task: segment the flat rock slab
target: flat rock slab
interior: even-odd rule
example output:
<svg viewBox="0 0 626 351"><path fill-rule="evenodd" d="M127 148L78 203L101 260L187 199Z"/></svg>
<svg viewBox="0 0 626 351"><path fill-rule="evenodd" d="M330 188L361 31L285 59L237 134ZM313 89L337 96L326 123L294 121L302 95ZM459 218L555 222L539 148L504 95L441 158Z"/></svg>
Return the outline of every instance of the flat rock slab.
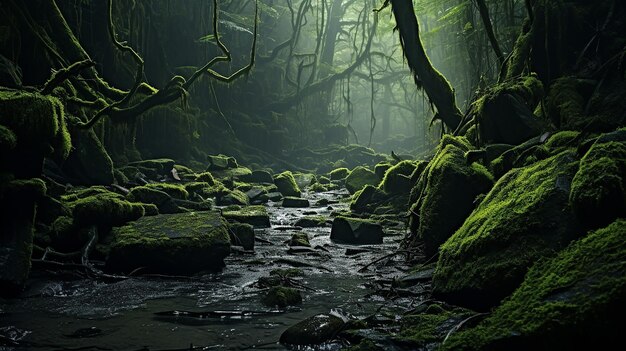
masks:
<svg viewBox="0 0 626 351"><path fill-rule="evenodd" d="M243 208L239 210L225 211L222 212L223 217L229 221L239 222L242 223L246 223L258 228L268 228L271 226L269 216L266 207L261 205L256 205L254 206L248 206Z"/></svg>
<svg viewBox="0 0 626 351"><path fill-rule="evenodd" d="M303 198L293 197L288 196L283 198L282 206L284 207L295 208L306 208L310 206L309 200Z"/></svg>
<svg viewBox="0 0 626 351"><path fill-rule="evenodd" d="M128 272L141 267L143 272L173 274L191 274L203 271L217 271L224 267L224 258L230 254L230 241L227 223L218 212L207 212L171 214L143 217L136 221L122 227L114 228L112 232L113 240L107 263L107 269L118 272Z"/></svg>
<svg viewBox="0 0 626 351"><path fill-rule="evenodd" d="M348 218L339 216L334 219L332 226L330 239L333 241L339 243L358 245L377 244L382 244L384 233L381 225L373 221L354 218Z"/></svg>

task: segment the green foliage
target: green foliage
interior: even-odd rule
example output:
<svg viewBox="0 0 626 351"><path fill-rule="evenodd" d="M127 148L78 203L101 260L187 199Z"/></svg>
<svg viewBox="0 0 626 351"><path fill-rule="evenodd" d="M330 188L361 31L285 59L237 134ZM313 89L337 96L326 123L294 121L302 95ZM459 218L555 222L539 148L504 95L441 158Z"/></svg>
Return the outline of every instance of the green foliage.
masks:
<svg viewBox="0 0 626 351"><path fill-rule="evenodd" d="M452 335L442 350L525 349L566 350L591 348L603 343L619 342L623 328L623 306L626 293L626 247L626 221L618 220L607 227L596 231L573 243L554 258L540 261L530 269L522 285L485 320L475 328Z"/></svg>

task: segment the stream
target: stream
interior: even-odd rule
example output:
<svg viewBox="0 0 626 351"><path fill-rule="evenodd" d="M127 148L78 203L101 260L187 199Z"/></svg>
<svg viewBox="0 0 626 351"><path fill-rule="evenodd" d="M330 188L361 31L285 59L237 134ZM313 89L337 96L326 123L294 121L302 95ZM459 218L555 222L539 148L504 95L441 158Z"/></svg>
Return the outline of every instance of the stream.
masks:
<svg viewBox="0 0 626 351"><path fill-rule="evenodd" d="M308 317L333 310L352 318L362 318L374 313L382 305L380 312L393 318L414 301L404 298L388 300L376 294L375 281L406 275L401 263L374 266L363 272L358 272L362 267L396 248L405 230L401 226L385 228L386 236L382 245L362 246L339 245L330 241L330 226L301 229L310 236L311 247L317 248L317 254L289 254L286 242L297 229L290 228L297 219L309 213L329 217L332 211L346 209L347 204L339 200L349 197L345 190L338 192L302 194L311 201L312 207L299 209L279 207L276 202L267 204L273 228L255 229L257 238L265 239L273 244L257 242L254 253L233 253L225 260L226 266L221 273L174 279L151 277L138 277L111 283L89 280L57 281L49 276L31 279L21 299L0 300L0 335L6 339L17 340L31 350L168 350L189 349L191 345L205 349L223 349L240 350L254 348L269 350L289 349L277 342L281 334L287 328ZM281 258L303 261L315 267L301 267L305 275L297 281L308 288L302 291L303 304L281 310L268 308L260 302L265 292L253 287L253 282L277 268L290 268L287 264L275 261ZM200 318L172 315L162 316L155 313L172 310L185 311L254 311L238 315ZM333 350L342 348L339 343L329 343L315 349ZM328 199L332 205L315 206L316 201L324 198ZM22 347L0 346L0 350L25 349ZM359 253L345 251L358 248Z"/></svg>

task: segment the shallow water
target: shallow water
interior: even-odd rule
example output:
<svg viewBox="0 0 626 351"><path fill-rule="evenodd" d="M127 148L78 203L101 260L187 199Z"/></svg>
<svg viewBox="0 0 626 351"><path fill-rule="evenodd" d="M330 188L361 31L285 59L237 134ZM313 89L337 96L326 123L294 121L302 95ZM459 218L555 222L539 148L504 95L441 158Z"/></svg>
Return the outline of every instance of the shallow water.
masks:
<svg viewBox="0 0 626 351"><path fill-rule="evenodd" d="M274 206L270 203L269 210L273 229L256 229L256 236L270 241L275 245L257 243L254 254L231 254L226 261L226 268L220 273L177 280L139 277L108 284L91 280L65 281L45 279L32 279L24 298L0 302L0 335L22 342L22 349L46 350L63 349L102 350L156 350L189 349L190 345L216 349L228 349L239 350L251 348L282 350L287 348L277 342L282 332L290 326L310 316L338 309L345 315L364 317L374 312L384 300L381 296L372 295L371 284L374 280L383 277L387 278L404 275L397 267L380 267L373 271L358 273L360 268L396 246L402 230L386 228L386 234L398 234L386 237L384 245L368 246L373 251L351 256L344 255L349 245L334 244L329 240L330 227L303 229L309 236L312 247L321 246L328 251L318 250L322 256L289 255L285 243L295 230L276 230L281 226L290 226L307 211L328 216L332 210L339 210L347 206L342 203L304 209L288 209ZM272 269L290 267L273 261L279 258L297 259L323 268L302 267L305 275L299 282L311 289L302 291L304 304L282 310L272 310L259 303L265 293L251 286L259 277L268 275ZM173 310L186 311L247 311L258 312L239 316L197 318L178 316L161 316L154 313ZM307 196L313 205L321 196L333 200L345 197L346 193L324 193ZM398 311L392 303L386 302L383 311L393 316ZM322 349L338 349L340 344L327 344ZM86 334L81 339L74 336L77 331ZM0 346L0 350L9 350L14 348ZM406 300L394 302L406 305Z"/></svg>

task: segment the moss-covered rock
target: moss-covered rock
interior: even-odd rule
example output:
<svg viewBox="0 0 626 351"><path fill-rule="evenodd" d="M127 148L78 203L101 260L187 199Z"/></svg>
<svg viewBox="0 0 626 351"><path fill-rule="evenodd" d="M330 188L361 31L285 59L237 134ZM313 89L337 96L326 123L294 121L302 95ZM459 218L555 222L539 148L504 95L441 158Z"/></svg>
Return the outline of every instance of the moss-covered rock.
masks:
<svg viewBox="0 0 626 351"><path fill-rule="evenodd" d="M360 190L359 190L353 195L353 199L350 203L350 209L356 213L373 212L373 210L379 206L381 202L388 202L388 195L383 191L377 187L368 184Z"/></svg>
<svg viewBox="0 0 626 351"><path fill-rule="evenodd" d="M269 216L265 207L261 205L256 205L254 206L249 206L239 209L234 210L224 209L222 214L228 221L232 221L251 224L255 227L261 228L265 228L270 227L270 223Z"/></svg>
<svg viewBox="0 0 626 351"><path fill-rule="evenodd" d="M323 216L304 216L296 221L294 225L299 227L306 228L317 227L321 227L326 226L327 219Z"/></svg>
<svg viewBox="0 0 626 351"><path fill-rule="evenodd" d="M412 182L411 176L417 167L417 163L413 161L404 160L389 168L385 172L382 180L378 187L390 194L398 194L409 193L414 184Z"/></svg>
<svg viewBox="0 0 626 351"><path fill-rule="evenodd" d="M387 161L382 161L384 162L380 162L374 166L374 173L382 180L385 174L393 165L392 163Z"/></svg>
<svg viewBox="0 0 626 351"><path fill-rule="evenodd" d="M113 238L109 255L106 264L107 269L118 272L129 272L137 268L143 267L143 272L175 274L190 274L202 271L219 271L224 265L223 259L230 253L230 239L227 224L218 212L192 212L181 214L171 214L146 217L122 227L114 228L112 232Z"/></svg>
<svg viewBox="0 0 626 351"><path fill-rule="evenodd" d="M234 168L230 168L223 170L215 170L211 173L216 177L220 179L229 179L227 180L234 179L232 180L242 179L252 174L252 172L249 168L245 167L238 167Z"/></svg>
<svg viewBox="0 0 626 351"><path fill-rule="evenodd" d="M362 166L358 166L352 170L345 180L345 185L349 192L353 194L367 185L377 186L381 179L372 171Z"/></svg>
<svg viewBox="0 0 626 351"><path fill-rule="evenodd" d="M444 243L463 223L475 207L474 201L479 194L488 192L493 183L492 176L484 167L477 163L467 164L464 153L468 151L468 146L464 144L464 138L450 138L448 143L442 143L436 155L425 170L426 176L421 178L415 189L417 199L411 208L411 228L424 243L425 252L429 256L436 254L440 245Z"/></svg>
<svg viewBox="0 0 626 351"><path fill-rule="evenodd" d="M288 196L299 197L301 196L301 192L299 187L297 184L293 175L290 171L286 171L274 177L274 183L277 187L279 192L284 196Z"/></svg>
<svg viewBox="0 0 626 351"><path fill-rule="evenodd" d="M195 179L198 182L203 182L208 183L208 185L212 186L216 185L216 182L213 176L210 172L205 172L198 174Z"/></svg>
<svg viewBox="0 0 626 351"><path fill-rule="evenodd" d="M173 200L170 195L160 190L151 187L143 186L139 186L131 189L128 195L125 197L130 201L156 205L158 209L158 212L164 214L169 214L183 212Z"/></svg>
<svg viewBox="0 0 626 351"><path fill-rule="evenodd" d="M394 343L400 345L406 349L413 349L417 350L424 349L436 349L436 346L442 342L450 330L452 329L469 316L471 316L473 312L459 308L453 308L445 309L436 304L430 304L423 312L419 313L410 314L403 316L400 322L402 331L393 337Z"/></svg>
<svg viewBox="0 0 626 351"><path fill-rule="evenodd" d="M0 125L0 157L5 157L9 151L14 149L17 144L17 137L13 131L2 125Z"/></svg>
<svg viewBox="0 0 626 351"><path fill-rule="evenodd" d="M233 190L220 194L217 198L217 204L221 206L238 205L245 206L249 205L249 199L247 195L243 192L239 190Z"/></svg>
<svg viewBox="0 0 626 351"><path fill-rule="evenodd" d="M599 139L583 157L580 163L580 168L574 178L570 195L570 199L573 208L578 217L589 227L597 228L611 222L616 218L626 216L626 142L611 142L601 143Z"/></svg>
<svg viewBox="0 0 626 351"><path fill-rule="evenodd" d="M331 180L342 180L346 178L350 173L350 169L343 167L332 170L329 174L329 176Z"/></svg>
<svg viewBox="0 0 626 351"><path fill-rule="evenodd" d="M302 303L302 297L300 291L296 289L288 287L280 286L276 286L269 289L267 295L262 299L263 304L269 307L278 307L283 308L289 306L300 304Z"/></svg>
<svg viewBox="0 0 626 351"><path fill-rule="evenodd" d="M551 256L580 234L576 219L568 203L569 191L572 179L578 167L574 152L568 151L524 168L514 169L501 178L454 235L441 246L439 259L433 279L433 290L436 295L454 303L480 309L492 307L518 287L529 267L540 258Z"/></svg>
<svg viewBox="0 0 626 351"><path fill-rule="evenodd" d="M297 232L299 233L294 233L289 241L289 246L301 246L310 247L311 245L309 241L309 238L307 234L302 232Z"/></svg>
<svg viewBox="0 0 626 351"><path fill-rule="evenodd" d="M71 205L73 216L76 222L81 225L119 226L131 221L136 220L144 215L144 207L139 203L132 203L123 199L119 194L111 193L102 193L85 197L77 200Z"/></svg>
<svg viewBox="0 0 626 351"><path fill-rule="evenodd" d="M299 208L305 208L310 206L309 201L310 200L298 197L285 196L282 201L282 207Z"/></svg>
<svg viewBox="0 0 626 351"><path fill-rule="evenodd" d="M251 224L234 222L235 223L229 223L230 240L232 245L241 246L246 250L254 250L255 242L255 235L254 228Z"/></svg>
<svg viewBox="0 0 626 351"><path fill-rule="evenodd" d="M384 233L381 225L375 221L355 218L350 218L339 216L333 220L330 237L332 241L340 243L359 245L376 244L382 244Z"/></svg>
<svg viewBox="0 0 626 351"><path fill-rule="evenodd" d="M626 221L620 219L607 227L596 231L573 243L554 258L540 261L530 269L522 285L485 320L475 328L453 334L442 349L446 350L564 350L593 349L601 345L607 345L621 342L624 328L623 308L626 302Z"/></svg>
<svg viewBox="0 0 626 351"><path fill-rule="evenodd" d="M209 164L207 168L208 171L216 171L239 167L237 162L235 158L223 155L208 155L207 158Z"/></svg>
<svg viewBox="0 0 626 351"><path fill-rule="evenodd" d="M183 185L178 184L162 183L151 183L146 185L146 187L158 190L166 193L173 198L177 199L186 200L189 196L189 194Z"/></svg>

